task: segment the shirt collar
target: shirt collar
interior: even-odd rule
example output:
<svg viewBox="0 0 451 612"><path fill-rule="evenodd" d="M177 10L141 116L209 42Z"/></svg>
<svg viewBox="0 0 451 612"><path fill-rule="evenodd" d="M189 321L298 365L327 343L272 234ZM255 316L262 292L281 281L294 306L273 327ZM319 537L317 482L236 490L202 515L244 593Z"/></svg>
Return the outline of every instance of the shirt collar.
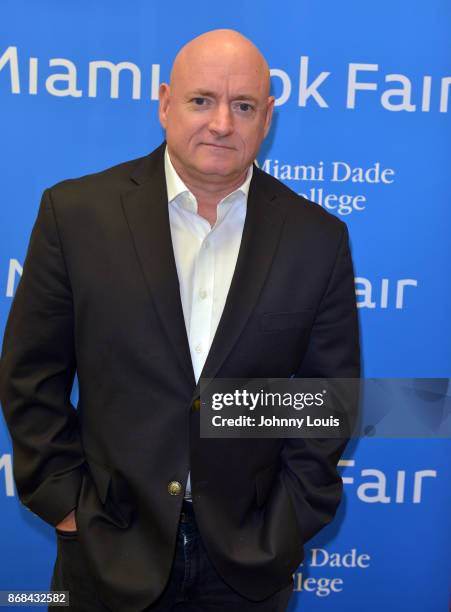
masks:
<svg viewBox="0 0 451 612"><path fill-rule="evenodd" d="M176 199L185 208L197 213L197 202L195 197L185 184L177 173L172 163L166 145L164 160L166 183L168 199L168 203L173 203ZM218 203L221 204L226 200L239 193L245 196L245 200L247 200L251 180L253 173L253 165L251 164L248 170L247 175L243 183L235 190L229 194ZM186 196L182 198L178 198L182 194Z"/></svg>

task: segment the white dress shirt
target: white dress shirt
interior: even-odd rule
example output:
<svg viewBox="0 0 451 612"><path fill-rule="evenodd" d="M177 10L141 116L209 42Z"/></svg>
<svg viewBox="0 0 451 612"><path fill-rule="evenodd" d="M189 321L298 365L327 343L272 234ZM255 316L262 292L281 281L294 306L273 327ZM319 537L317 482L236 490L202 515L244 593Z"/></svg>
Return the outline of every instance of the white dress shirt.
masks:
<svg viewBox="0 0 451 612"><path fill-rule="evenodd" d="M165 156L165 171L172 242L179 282L181 300L195 379L197 384L203 368L222 314L234 272L239 250L246 215L248 191L253 171L252 164L249 169L245 180L241 186L221 200L218 205L216 222L212 227L206 219L198 214L196 198L189 190L178 175L171 161L166 147ZM191 498L190 474L188 474L185 497Z"/></svg>

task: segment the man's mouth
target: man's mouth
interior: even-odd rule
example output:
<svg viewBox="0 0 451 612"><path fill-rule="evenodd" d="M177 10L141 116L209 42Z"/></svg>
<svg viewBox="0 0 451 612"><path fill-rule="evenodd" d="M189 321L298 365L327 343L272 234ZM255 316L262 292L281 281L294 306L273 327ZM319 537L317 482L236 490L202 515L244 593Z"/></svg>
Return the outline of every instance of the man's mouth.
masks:
<svg viewBox="0 0 451 612"><path fill-rule="evenodd" d="M200 143L202 144L206 146L207 146L219 149L231 150L235 150L235 148L233 147L220 144L212 143Z"/></svg>

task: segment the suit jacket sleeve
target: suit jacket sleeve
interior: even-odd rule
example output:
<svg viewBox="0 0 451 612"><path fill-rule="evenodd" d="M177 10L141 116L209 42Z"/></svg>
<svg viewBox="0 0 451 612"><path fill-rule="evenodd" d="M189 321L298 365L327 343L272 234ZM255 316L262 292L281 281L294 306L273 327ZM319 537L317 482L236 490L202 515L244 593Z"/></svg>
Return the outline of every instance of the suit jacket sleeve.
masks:
<svg viewBox="0 0 451 612"><path fill-rule="evenodd" d="M72 296L49 190L43 194L37 219L33 228L22 274L11 309L5 332L0 372L0 399L13 442L14 474L20 499L30 510L55 526L77 505L84 459L78 431L77 412L69 401L76 368L74 344L74 322Z"/></svg>
<svg viewBox="0 0 451 612"><path fill-rule="evenodd" d="M342 234L331 276L319 307L311 333L308 349L295 377L308 378L358 378L360 374L360 355L353 266L348 244L348 232L346 226L342 223ZM344 450L348 440L342 438L328 439L285 439L282 456L284 462L283 479L294 506L305 543L331 521L334 516L342 496L342 481L337 472L337 464Z"/></svg>

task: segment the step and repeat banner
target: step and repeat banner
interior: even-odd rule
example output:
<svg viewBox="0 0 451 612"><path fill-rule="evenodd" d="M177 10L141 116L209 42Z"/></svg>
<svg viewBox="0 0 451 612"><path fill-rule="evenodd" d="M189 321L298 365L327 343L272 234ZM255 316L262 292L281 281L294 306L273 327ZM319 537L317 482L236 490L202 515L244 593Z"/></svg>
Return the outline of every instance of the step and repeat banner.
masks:
<svg viewBox="0 0 451 612"><path fill-rule="evenodd" d="M8 0L1 3L0 40L0 338L20 277L28 242L43 190L63 179L81 176L148 153L164 139L158 120L158 86L168 79L173 56L186 41L207 30L222 27L237 29L256 43L269 61L276 104L274 124L257 160L260 167L348 224L354 257L356 296L360 316L365 377L443 379L437 384L447 387L451 366L450 150L451 61L450 28L451 6L446 0L356 2L285 2L169 3L138 0L131 2L72 2ZM345 495L334 522L306 544L306 558L295 574L295 592L289 610L367 612L392 611L431 612L448 611L450 580L450 442L445 438L385 439L367 437L350 442L340 463ZM10 437L2 419L0 423L0 590L47 590L55 557L54 531L20 504L13 481Z"/></svg>

